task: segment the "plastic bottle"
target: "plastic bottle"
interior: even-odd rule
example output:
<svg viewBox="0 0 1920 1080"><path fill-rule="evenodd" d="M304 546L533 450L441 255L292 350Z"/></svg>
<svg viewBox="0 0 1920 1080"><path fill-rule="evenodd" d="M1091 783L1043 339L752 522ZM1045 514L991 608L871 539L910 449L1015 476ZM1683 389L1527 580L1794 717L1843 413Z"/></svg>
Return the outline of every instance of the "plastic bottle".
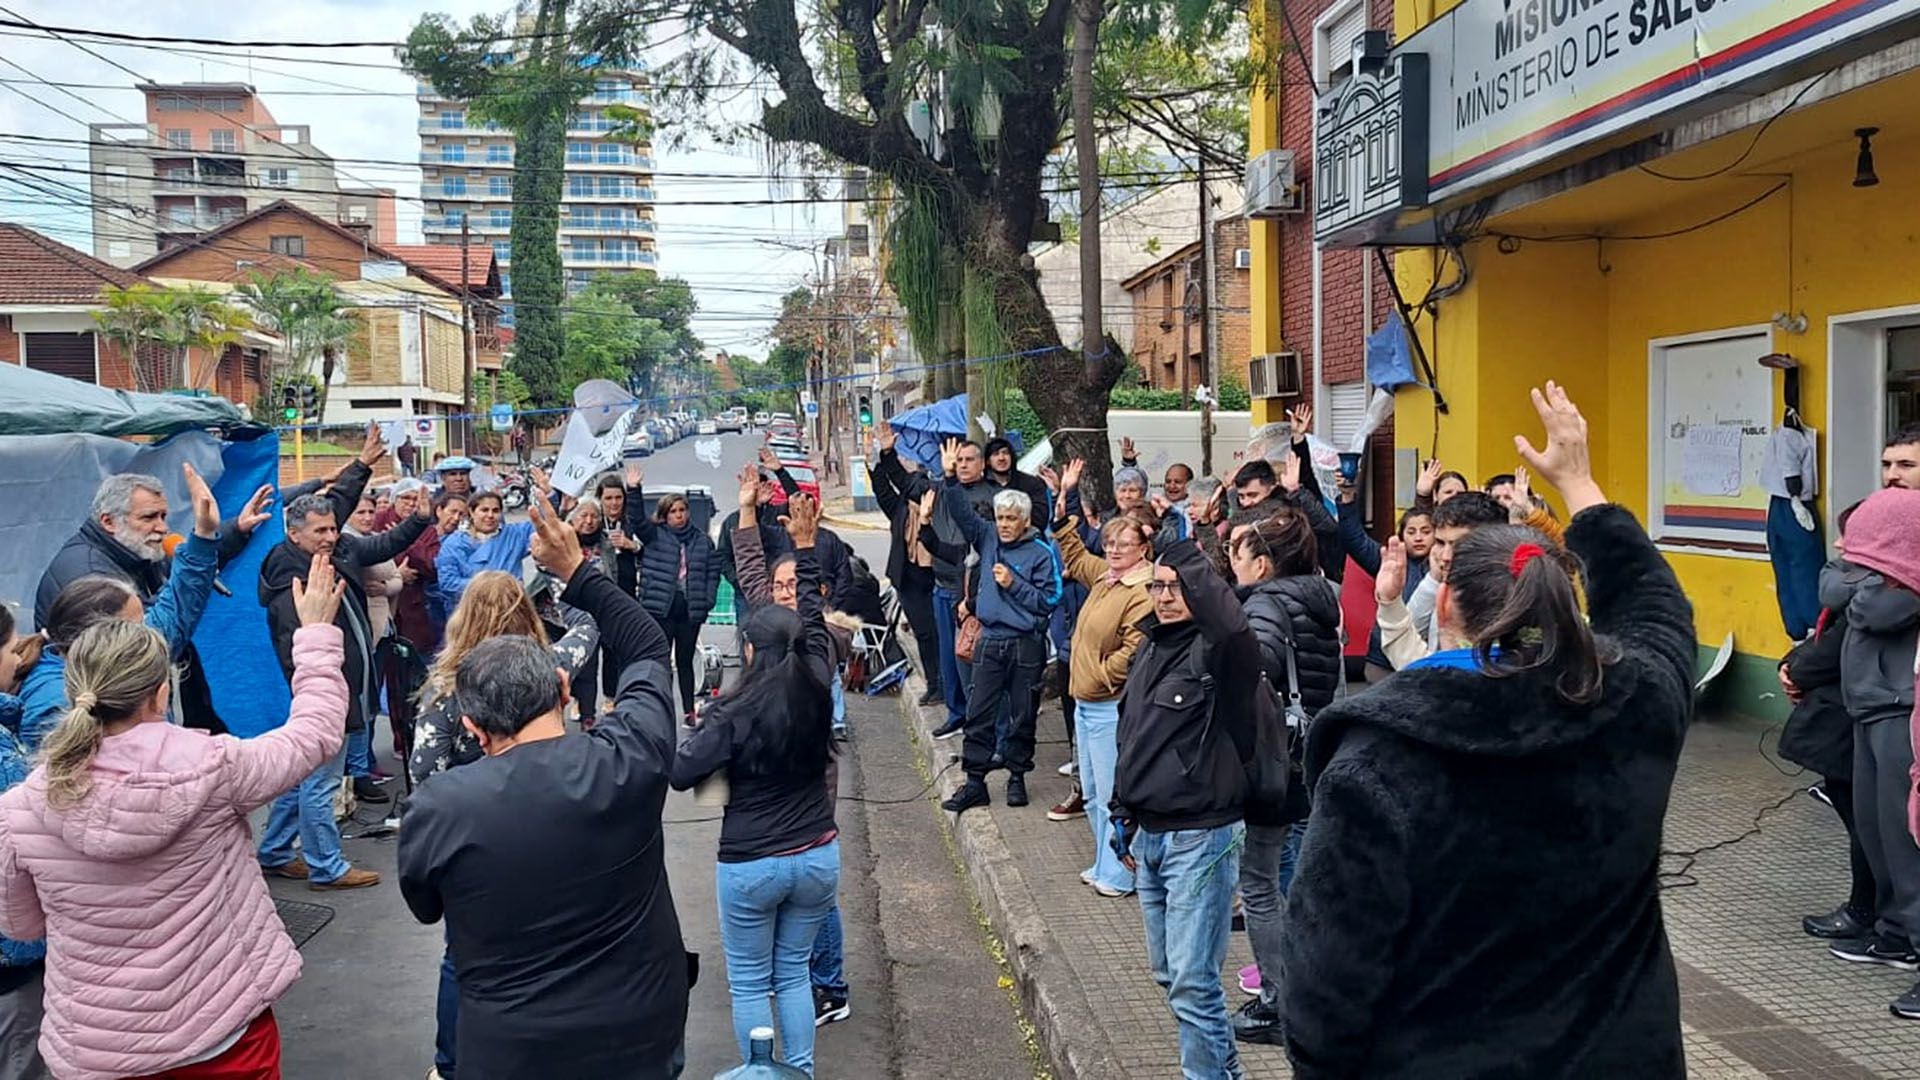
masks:
<svg viewBox="0 0 1920 1080"><path fill-rule="evenodd" d="M750 1057L747 1063L716 1076L714 1080L807 1080L808 1074L802 1070L775 1060L773 1056L774 1029L762 1026L750 1030Z"/></svg>

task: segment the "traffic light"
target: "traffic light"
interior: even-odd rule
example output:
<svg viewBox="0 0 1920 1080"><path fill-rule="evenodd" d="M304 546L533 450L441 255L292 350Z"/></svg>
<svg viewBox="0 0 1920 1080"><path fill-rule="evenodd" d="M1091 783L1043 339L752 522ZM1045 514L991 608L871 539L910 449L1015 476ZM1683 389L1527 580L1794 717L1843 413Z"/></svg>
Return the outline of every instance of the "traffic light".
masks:
<svg viewBox="0 0 1920 1080"><path fill-rule="evenodd" d="M299 398L296 386L289 384L283 387L282 402L284 419L289 423L299 420Z"/></svg>
<svg viewBox="0 0 1920 1080"><path fill-rule="evenodd" d="M310 417L315 415L317 411L317 388L310 380L299 384L299 402L302 413Z"/></svg>
<svg viewBox="0 0 1920 1080"><path fill-rule="evenodd" d="M871 406L870 397L866 395L859 395L858 400L858 423L863 426L871 426L873 422L873 414Z"/></svg>

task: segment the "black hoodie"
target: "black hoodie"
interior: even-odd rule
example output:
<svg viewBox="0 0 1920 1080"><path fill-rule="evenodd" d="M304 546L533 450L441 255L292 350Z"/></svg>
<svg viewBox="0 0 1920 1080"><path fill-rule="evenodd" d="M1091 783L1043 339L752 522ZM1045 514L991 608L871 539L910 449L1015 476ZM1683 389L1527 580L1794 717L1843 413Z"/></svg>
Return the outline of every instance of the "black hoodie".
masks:
<svg viewBox="0 0 1920 1080"><path fill-rule="evenodd" d="M1415 667L1322 712L1307 735L1304 770L1313 787L1313 811L1290 894L1282 1012L1295 1077L1427 1080L1481 1078L1683 1080L1683 1056L1676 975L1663 925L1659 884L1660 834L1691 709L1696 649L1691 608L1673 573L1629 512L1606 505L1576 515L1566 533L1566 545L1582 560L1592 627L1619 646L1621 658L1606 670L1601 700L1586 708L1567 704L1553 692L1550 674L1496 678L1452 667Z"/></svg>
<svg viewBox="0 0 1920 1080"><path fill-rule="evenodd" d="M1313 716L1333 702L1342 678L1341 612L1338 587L1319 574L1271 579L1241 590L1244 610L1261 648L1261 670L1283 703L1289 695L1288 651L1294 654L1294 671L1307 715ZM1284 807L1248 803L1245 819L1251 824L1280 825L1304 819L1309 811L1305 782L1290 784ZM1299 761L1298 733L1290 744L1297 770Z"/></svg>

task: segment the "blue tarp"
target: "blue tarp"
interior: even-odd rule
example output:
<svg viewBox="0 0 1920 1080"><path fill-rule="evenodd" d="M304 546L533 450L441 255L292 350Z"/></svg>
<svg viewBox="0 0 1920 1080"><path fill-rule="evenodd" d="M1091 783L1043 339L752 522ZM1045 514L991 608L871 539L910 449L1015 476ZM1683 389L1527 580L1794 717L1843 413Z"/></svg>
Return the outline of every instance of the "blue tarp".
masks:
<svg viewBox="0 0 1920 1080"><path fill-rule="evenodd" d="M1405 330L1405 322L1397 312L1389 316L1383 326L1368 338L1366 344L1366 377L1369 384L1389 391L1408 385L1421 386L1414 373L1411 349Z"/></svg>
<svg viewBox="0 0 1920 1080"><path fill-rule="evenodd" d="M888 422L898 435L896 451L901 457L918 463L933 477L940 478L940 444L947 438L966 438L969 416L967 395L965 393L893 416ZM1014 445L1016 458L1022 451L1019 433L1009 430L1000 433Z"/></svg>

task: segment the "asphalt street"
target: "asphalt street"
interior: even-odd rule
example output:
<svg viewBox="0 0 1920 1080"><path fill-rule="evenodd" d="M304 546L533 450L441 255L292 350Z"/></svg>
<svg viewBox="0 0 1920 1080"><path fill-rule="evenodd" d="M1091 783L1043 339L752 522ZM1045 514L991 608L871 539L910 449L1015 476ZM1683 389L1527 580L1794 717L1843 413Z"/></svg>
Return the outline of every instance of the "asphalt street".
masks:
<svg viewBox="0 0 1920 1080"><path fill-rule="evenodd" d="M940 829L938 811L926 799L894 697L853 701L854 740L842 762L842 903L853 1017L820 1031L817 1059L821 1077L1030 1077L1036 1073L1010 1003ZM347 839L347 858L384 875L380 885L354 893L315 894L297 882L269 879L276 898L332 908L333 918L303 949L304 975L275 1009L283 1035L286 1076L297 1079L337 1076L403 1078L423 1076L431 1063L437 966L442 948L441 929L414 922L394 883L395 839ZM668 871L685 940L704 958L687 1025L688 1078L706 1078L738 1064L714 897L718 812L677 794L667 804ZM719 467L698 459L692 438L643 460L647 484L702 484L712 488L718 518L735 508L734 474L757 452L758 435L722 435ZM886 534L842 529L842 535L869 561L884 560ZM733 628L709 626L704 637L730 653ZM392 751L384 720L376 738L384 755ZM362 818L377 820L378 810L362 809Z"/></svg>

